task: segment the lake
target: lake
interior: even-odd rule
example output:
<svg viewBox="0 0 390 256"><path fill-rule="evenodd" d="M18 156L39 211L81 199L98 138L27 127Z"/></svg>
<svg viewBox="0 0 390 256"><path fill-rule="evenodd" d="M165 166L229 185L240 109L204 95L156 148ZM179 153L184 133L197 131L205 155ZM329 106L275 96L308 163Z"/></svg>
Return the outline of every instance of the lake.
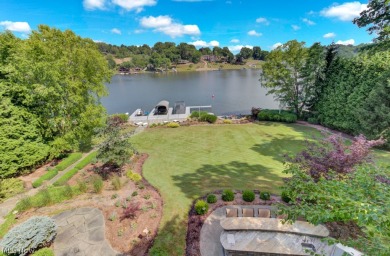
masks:
<svg viewBox="0 0 390 256"><path fill-rule="evenodd" d="M106 107L108 114L129 112L130 114L139 108L145 111L151 111L157 103L162 100L168 100L171 108L176 101L185 101L187 106L212 105L212 110L206 110L212 112L218 115L239 114L249 114L252 107L256 107L277 109L279 106L278 102L274 100L272 95L266 95L267 89L260 87L259 76L259 70L246 69L244 70L231 70L196 72L189 72L161 74L150 73L129 75L117 75L113 76L111 83L107 84L109 96L102 99L102 104Z"/></svg>

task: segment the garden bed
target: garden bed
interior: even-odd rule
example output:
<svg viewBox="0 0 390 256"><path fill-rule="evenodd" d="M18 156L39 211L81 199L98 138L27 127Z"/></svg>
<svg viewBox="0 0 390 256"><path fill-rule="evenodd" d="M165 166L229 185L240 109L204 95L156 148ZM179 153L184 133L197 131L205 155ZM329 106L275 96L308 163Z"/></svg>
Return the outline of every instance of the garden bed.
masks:
<svg viewBox="0 0 390 256"><path fill-rule="evenodd" d="M110 179L103 182L103 188L100 194L93 191L93 179L97 176L93 170L98 165L89 164L70 179L68 184L72 186L77 186L81 181L86 184L88 188L87 192L74 198L54 205L31 209L17 214L17 224L22 222L33 216L42 215L52 216L64 211L76 208L87 207L92 207L100 209L104 214L106 228L105 235L114 249L126 255L145 255L152 244L157 232L162 214L162 200L159 194L147 181L143 180L137 183L132 181L124 174L120 179L122 187L116 191ZM131 169L135 173L141 174L142 170L142 166L149 155L143 154L132 157L132 163L125 166L125 170ZM128 218L121 220L124 204L128 205L131 203L140 203L140 209L133 220ZM116 218L111 217L116 214ZM132 193L137 192L137 195Z"/></svg>

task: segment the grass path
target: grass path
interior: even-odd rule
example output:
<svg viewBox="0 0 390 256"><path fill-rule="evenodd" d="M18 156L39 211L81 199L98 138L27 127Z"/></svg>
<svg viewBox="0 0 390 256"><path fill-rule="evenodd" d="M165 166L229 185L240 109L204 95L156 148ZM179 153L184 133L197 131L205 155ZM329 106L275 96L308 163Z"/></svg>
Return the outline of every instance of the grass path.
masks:
<svg viewBox="0 0 390 256"><path fill-rule="evenodd" d="M13 197L7 199L7 200L0 204L0 226L5 221L4 217L12 210L16 207L17 203L23 198L28 196L32 196L38 193L40 189L44 188L42 186L37 188L33 188L23 193L16 195ZM57 180L70 170L80 162L87 156L91 153L95 151L94 149L93 151L86 153L84 153L82 157L77 161L62 171L61 171L52 179L47 181L46 185L51 185Z"/></svg>
<svg viewBox="0 0 390 256"><path fill-rule="evenodd" d="M134 146L141 152L149 153L149 158L144 165L143 173L146 179L160 191L164 200L164 211L159 233L150 255L184 255L186 228L186 218L191 202L196 198L212 191L226 188L237 189L255 189L266 190L276 194L280 193L278 188L282 183L282 178L287 176L282 173L284 154L290 154L295 153L302 149L304 139L315 135L319 136L319 132L313 128L296 125L288 125L277 123L262 123L258 125L254 124L242 125L222 125L182 127L175 129L150 129L133 138Z"/></svg>

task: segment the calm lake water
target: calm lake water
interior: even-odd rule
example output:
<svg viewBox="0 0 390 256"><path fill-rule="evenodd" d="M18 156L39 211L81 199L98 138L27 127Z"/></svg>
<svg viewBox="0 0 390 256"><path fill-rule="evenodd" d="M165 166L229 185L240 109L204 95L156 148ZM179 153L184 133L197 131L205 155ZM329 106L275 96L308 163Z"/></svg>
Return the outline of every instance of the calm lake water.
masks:
<svg viewBox="0 0 390 256"><path fill-rule="evenodd" d="M150 111L160 100L168 100L171 108L176 101L185 101L187 106L212 105L212 110L207 110L218 115L239 114L248 114L253 106L257 107L278 109L279 104L274 100L272 95L266 95L267 90L260 86L258 70L251 70L230 70L222 71L192 72L160 74L115 75L112 79L111 83L107 85L109 92L109 96L102 99L102 103L106 108L109 114L117 113L134 112L138 107L145 111Z"/></svg>

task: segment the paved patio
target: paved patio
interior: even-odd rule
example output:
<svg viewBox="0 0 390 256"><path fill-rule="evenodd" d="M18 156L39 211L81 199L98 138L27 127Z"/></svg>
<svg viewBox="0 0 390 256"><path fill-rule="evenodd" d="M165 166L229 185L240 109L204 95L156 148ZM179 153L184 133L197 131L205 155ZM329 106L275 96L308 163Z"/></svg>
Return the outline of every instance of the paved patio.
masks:
<svg viewBox="0 0 390 256"><path fill-rule="evenodd" d="M116 256L120 254L114 250L105 238L105 223L103 215L99 209L93 208L80 208L69 211L66 211L53 217L55 220L58 227L57 231L57 235L54 242L54 251L56 256Z"/></svg>
<svg viewBox="0 0 390 256"><path fill-rule="evenodd" d="M272 214L272 206L248 205L235 205L233 206L227 206L221 207L212 212L208 217L204 223L201 230L200 239L200 251L202 256L223 256L223 249L220 241L220 237L222 233L223 229L220 224L221 219L226 219L226 208L235 208L240 209L245 208L250 208L255 209L255 212L258 212L258 209L271 209L271 216L274 217ZM240 218L243 215L239 209L238 214Z"/></svg>

